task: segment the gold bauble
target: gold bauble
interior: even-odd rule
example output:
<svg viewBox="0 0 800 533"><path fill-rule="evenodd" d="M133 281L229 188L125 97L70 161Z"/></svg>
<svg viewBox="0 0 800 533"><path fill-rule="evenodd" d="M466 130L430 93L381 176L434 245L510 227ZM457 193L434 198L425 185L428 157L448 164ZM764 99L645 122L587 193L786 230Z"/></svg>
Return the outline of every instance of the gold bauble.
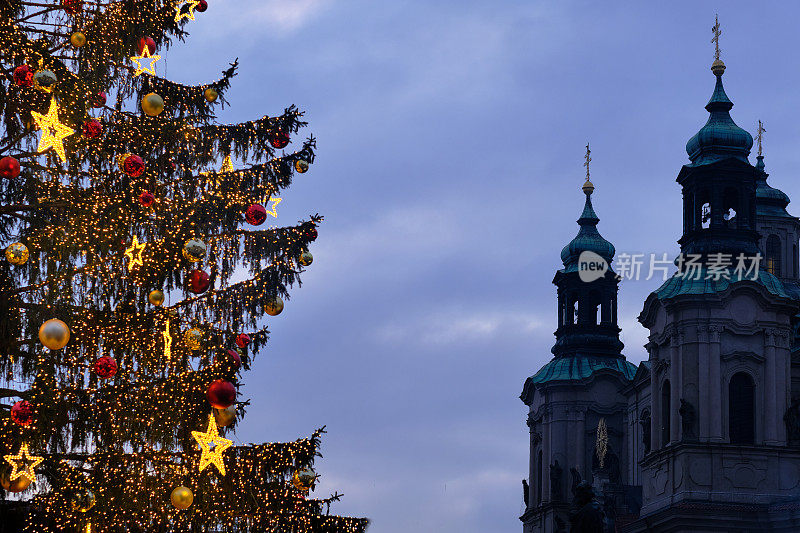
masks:
<svg viewBox="0 0 800 533"><path fill-rule="evenodd" d="M284 303L280 297L276 296L274 299L267 303L265 309L266 313L272 316L276 316L280 314L284 307Z"/></svg>
<svg viewBox="0 0 800 533"><path fill-rule="evenodd" d="M37 71L34 75L34 87L44 92L51 92L57 82L57 76L50 70L43 69Z"/></svg>
<svg viewBox="0 0 800 533"><path fill-rule="evenodd" d="M32 482L24 475L17 478L13 481L10 480L11 468L8 464L0 469L0 486L7 491L14 493L24 491Z"/></svg>
<svg viewBox="0 0 800 533"><path fill-rule="evenodd" d="M148 299L151 304L155 306L160 306L164 302L165 298L163 291L159 290L160 289L155 289L148 294Z"/></svg>
<svg viewBox="0 0 800 533"><path fill-rule="evenodd" d="M309 163L305 160L299 159L300 160L296 160L294 165L295 169L298 173L304 173L308 171L309 167Z"/></svg>
<svg viewBox="0 0 800 533"><path fill-rule="evenodd" d="M27 248L24 244L18 242L12 244L5 249L5 256L8 261L9 262L15 265L21 265L27 262L29 256L29 252Z"/></svg>
<svg viewBox="0 0 800 533"><path fill-rule="evenodd" d="M301 265L306 266L312 264L313 260L313 256L310 252L306 251L301 254L298 260Z"/></svg>
<svg viewBox="0 0 800 533"><path fill-rule="evenodd" d="M96 501L94 493L89 490L78 490L71 495L70 500L72 509L77 510L84 513L90 510L95 505Z"/></svg>
<svg viewBox="0 0 800 533"><path fill-rule="evenodd" d="M133 154L127 153L122 153L124 154L119 154L116 159L117 164L121 172L125 172L124 171L125 160ZM117 213L113 211L112 210L112 215L116 217Z"/></svg>
<svg viewBox="0 0 800 533"><path fill-rule="evenodd" d="M202 330L198 328L193 327L185 332L184 337L184 341L189 348L194 351L198 351L202 349L204 338L204 334Z"/></svg>
<svg viewBox="0 0 800 533"><path fill-rule="evenodd" d="M149 116L154 117L160 114L164 109L164 102L162 97L155 93L150 92L143 97L141 103L142 110Z"/></svg>
<svg viewBox="0 0 800 533"><path fill-rule="evenodd" d="M52 350L57 350L63 348L68 342L70 338L70 330L66 323L58 319L50 319L41 325L39 332L39 339L43 345Z"/></svg>
<svg viewBox="0 0 800 533"><path fill-rule="evenodd" d="M225 427L229 425L235 421L236 415L236 405L232 405L224 409L213 408L213 412L216 422L219 427Z"/></svg>
<svg viewBox="0 0 800 533"><path fill-rule="evenodd" d="M86 36L81 32L75 32L70 36L70 41L73 46L77 48L83 47L87 41Z"/></svg>
<svg viewBox="0 0 800 533"><path fill-rule="evenodd" d="M178 509L184 510L190 507L193 501L193 493L188 487L182 486L178 486L171 493L170 498L172 505Z"/></svg>
<svg viewBox="0 0 800 533"><path fill-rule="evenodd" d="M307 468L302 470L295 472L292 480L295 487L299 490L304 491L308 491L311 487L317 477L316 473L310 468Z"/></svg>
<svg viewBox="0 0 800 533"><path fill-rule="evenodd" d="M210 103L212 103L217 100L218 96L218 92L212 87L208 87L210 88L205 89L204 94L205 99Z"/></svg>
<svg viewBox="0 0 800 533"><path fill-rule="evenodd" d="M203 241L196 239L190 239L185 242L182 253L183 253L184 258L192 262L199 262L205 257L207 248L205 243Z"/></svg>

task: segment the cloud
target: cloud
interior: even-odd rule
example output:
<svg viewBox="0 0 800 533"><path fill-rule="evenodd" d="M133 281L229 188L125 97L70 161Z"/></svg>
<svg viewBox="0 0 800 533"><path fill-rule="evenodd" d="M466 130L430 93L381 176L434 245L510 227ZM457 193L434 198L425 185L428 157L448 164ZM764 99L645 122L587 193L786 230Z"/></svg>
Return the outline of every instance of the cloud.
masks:
<svg viewBox="0 0 800 533"><path fill-rule="evenodd" d="M229 22L225 27L229 33L239 32L243 27L252 28L256 26L284 35L293 33L300 29L317 16L333 2L330 0L261 0L257 2L244 2L238 1L225 4L222 16ZM254 36L259 34L255 31Z"/></svg>
<svg viewBox="0 0 800 533"><path fill-rule="evenodd" d="M484 342L501 337L515 337L526 336L546 330L549 336L548 322L533 314L513 311L483 311L479 312L451 310L452 311L438 311L409 318L404 321L395 319L378 327L375 331L375 336L378 342L389 344L401 343L414 343L438 347L479 341Z"/></svg>

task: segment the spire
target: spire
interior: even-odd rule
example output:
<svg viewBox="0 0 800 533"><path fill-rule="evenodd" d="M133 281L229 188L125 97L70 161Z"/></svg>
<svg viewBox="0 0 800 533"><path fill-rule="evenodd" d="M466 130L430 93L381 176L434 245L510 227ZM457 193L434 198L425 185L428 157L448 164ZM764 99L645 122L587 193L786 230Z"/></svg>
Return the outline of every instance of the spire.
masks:
<svg viewBox="0 0 800 533"><path fill-rule="evenodd" d="M613 245L602 237L596 227L600 219L594 211L591 198L595 188L589 178L590 149L587 143L584 165L586 169L586 180L582 186L582 190L586 197L583 210L577 222L580 227L578 234L561 252L561 258L566 271L577 270L579 255L585 251L591 251L599 255L611 264L616 250Z"/></svg>
<svg viewBox="0 0 800 533"><path fill-rule="evenodd" d="M748 163L748 156L753 144L753 139L749 133L736 125L729 113L734 104L725 93L722 79L726 66L720 58L719 37L721 33L718 17L712 29L714 36L711 42L715 44L715 59L712 64L711 69L716 78L715 88L705 108L710 114L708 121L687 143L686 150L693 166L698 166L712 163L729 158L736 158Z"/></svg>
<svg viewBox="0 0 800 533"><path fill-rule="evenodd" d="M794 218L785 210L790 202L789 197L782 191L772 187L766 182L769 175L765 170L764 158L762 148L763 135L766 131L761 120L758 121L757 137L758 149L757 162L755 166L757 170L756 177L756 212L757 216L770 216L789 217Z"/></svg>

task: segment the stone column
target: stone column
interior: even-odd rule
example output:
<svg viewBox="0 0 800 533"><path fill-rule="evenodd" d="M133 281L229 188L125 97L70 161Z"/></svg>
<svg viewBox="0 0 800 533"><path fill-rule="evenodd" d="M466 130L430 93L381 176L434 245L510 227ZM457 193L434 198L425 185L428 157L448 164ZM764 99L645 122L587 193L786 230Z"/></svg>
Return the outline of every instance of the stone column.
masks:
<svg viewBox="0 0 800 533"><path fill-rule="evenodd" d="M549 470L549 466L552 462L551 451L551 435L552 413L550 407L545 406L544 414L542 419L543 433L542 449L543 453L542 468L542 503L551 501Z"/></svg>
<svg viewBox="0 0 800 533"><path fill-rule="evenodd" d="M680 404L680 400L682 393L680 385L680 375L681 371L680 356L680 349L681 335L676 327L670 339L670 442L675 442L680 440L680 434L681 422L679 412Z"/></svg>
<svg viewBox="0 0 800 533"><path fill-rule="evenodd" d="M536 484L536 463L537 447L541 439L541 435L537 431L536 423L533 419L533 413L529 412L526 422L529 428L530 438L530 453L528 487L528 507L536 507L536 496L535 492Z"/></svg>
<svg viewBox="0 0 800 533"><path fill-rule="evenodd" d="M771 445L777 445L776 408L777 383L776 378L776 331L770 327L764 330L765 358L765 378L763 387L764 409L765 416L761 417L757 417L764 421L763 436L763 443ZM756 434L756 443L758 443L758 434Z"/></svg>
<svg viewBox="0 0 800 533"><path fill-rule="evenodd" d="M585 455L585 409L576 409L576 430L574 452L574 466L583 477L587 476L587 473L584 467ZM568 497L572 497L570 493Z"/></svg>
<svg viewBox="0 0 800 533"><path fill-rule="evenodd" d="M697 411L699 420L699 440L706 441L710 439L710 419L714 416L710 409L710 389L709 385L710 363L710 358L707 326L697 326L698 354L698 376L699 394Z"/></svg>
<svg viewBox="0 0 800 533"><path fill-rule="evenodd" d="M661 414L660 407L661 389L658 368L660 360L654 359L651 355L650 378L650 389L651 393L650 397L651 409L651 450L656 450L662 447L661 438Z"/></svg>
<svg viewBox="0 0 800 533"><path fill-rule="evenodd" d="M722 419L723 417L722 404L720 342L721 327L716 325L711 325L708 327L709 337L709 393L710 440L719 442L723 441Z"/></svg>
<svg viewBox="0 0 800 533"><path fill-rule="evenodd" d="M776 398L775 413L776 441L778 445L785 445L787 441L786 429L783 417L790 404L791 398L791 356L790 352L791 342L790 330L784 329L777 330L776 343L776 384L774 393Z"/></svg>

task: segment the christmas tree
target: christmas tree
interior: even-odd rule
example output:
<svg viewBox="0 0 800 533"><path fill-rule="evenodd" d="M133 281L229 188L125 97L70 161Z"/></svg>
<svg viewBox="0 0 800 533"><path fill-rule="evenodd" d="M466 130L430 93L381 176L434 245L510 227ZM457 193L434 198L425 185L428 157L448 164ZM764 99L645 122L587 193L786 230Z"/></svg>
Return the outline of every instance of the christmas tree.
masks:
<svg viewBox="0 0 800 533"><path fill-rule="evenodd" d="M6 251L0 270L0 479L4 492L0 521L7 528L14 509L25 515L25 531L122 532L181 531L362 532L368 521L329 515L330 504L340 496L314 500L307 495L318 479L313 467L323 429L295 442L233 446L229 433L241 422L249 402L238 396L241 376L267 341L266 316L281 313L290 288L313 259L309 250L323 217L316 215L291 227L265 228L267 216L276 216L281 192L314 161L315 140L299 138L304 114L292 105L279 115L237 124L219 124L214 115L238 69L236 60L214 83L183 86L158 75L161 53L185 37L188 26L208 8L206 0L38 1L4 0L0 5L0 122L0 240Z"/></svg>

